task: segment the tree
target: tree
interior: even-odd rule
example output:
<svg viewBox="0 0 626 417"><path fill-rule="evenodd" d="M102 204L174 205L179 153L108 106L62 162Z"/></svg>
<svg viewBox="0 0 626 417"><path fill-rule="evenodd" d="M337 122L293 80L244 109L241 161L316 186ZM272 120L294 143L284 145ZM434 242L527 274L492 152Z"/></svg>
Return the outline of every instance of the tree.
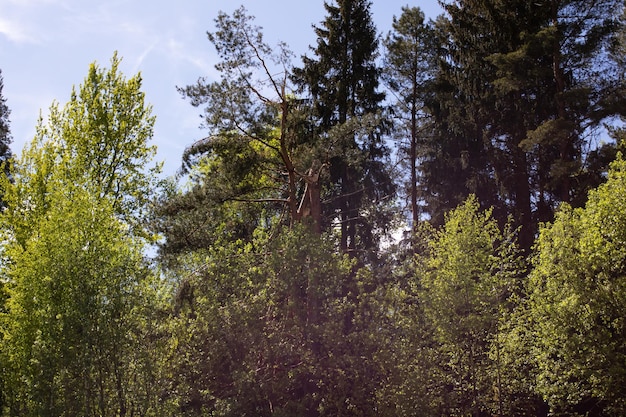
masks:
<svg viewBox="0 0 626 417"><path fill-rule="evenodd" d="M510 213L520 228L520 244L525 250L530 250L536 226L532 211L532 158L520 145L537 120L549 117L545 112L550 108L550 69L534 51L524 50L510 55L518 60L504 69L496 58L523 47L523 34L535 31L541 23L537 10L526 2L511 1L488 4L482 1L459 1L444 5L449 17L438 21L438 26L445 53L437 75L436 93L430 105L435 121L434 143L427 148L428 153L423 166L424 183L434 220L439 223L445 210L469 193L475 193L483 207L493 207L495 217L503 224ZM547 158L550 154L545 150L540 156ZM537 210L541 210L541 204L537 202Z"/></svg>
<svg viewBox="0 0 626 417"><path fill-rule="evenodd" d="M428 243L428 251L419 257L420 265L417 278L421 284L419 294L427 326L432 332L429 338L434 344L423 348L431 352L431 359L435 363L422 365L433 369L429 371L423 371L421 375L435 375L431 404L438 404L437 415L509 415L511 411L508 401L510 393L503 391L502 364L498 356L490 356L492 343L501 336L500 321L512 311L510 297L519 292L524 269L512 230L501 232L490 211L480 212L476 198L471 196L465 203L449 213L442 228L434 232Z"/></svg>
<svg viewBox="0 0 626 417"><path fill-rule="evenodd" d="M209 136L194 143L185 150L181 174L189 174L191 187L179 191L174 184L166 190L155 208L155 228L166 236L159 250L164 257L174 257L180 253L208 247L218 240L251 240L253 231L259 227L274 228L286 223L291 226L304 221L320 234L322 225L320 184L326 172L325 156L312 146L302 119L303 103L293 95L289 77L291 53L283 42L273 49L263 38L262 28L253 25L253 19L242 6L231 15L220 13L216 19L216 30L207 34L221 60L216 66L221 76L220 81L210 82L201 77L196 84L178 89L195 106L203 106L204 125L209 131Z"/></svg>
<svg viewBox="0 0 626 417"><path fill-rule="evenodd" d="M9 177L5 176L1 182L7 206L0 217L3 235L2 251L4 259L1 272L9 290L8 308L2 322L5 339L2 351L9 396L8 413L12 415L118 415L155 412L156 400L153 377L148 364L153 359L145 348L155 345L148 340L150 315L138 316L147 311L158 284L143 256L148 238L141 221L155 178L145 170L155 148L148 146L154 120L144 102L139 75L127 81L118 71L119 60L114 56L108 71L91 64L86 80L62 110L53 104L47 125L40 121L35 138L14 163Z"/></svg>
<svg viewBox="0 0 626 417"><path fill-rule="evenodd" d="M503 221L512 212L521 229L520 244L529 251L539 221L549 221L559 201L569 201L577 205L583 204L588 189L598 184L608 163L600 157L611 153L588 152L603 118L610 112L606 102L617 84L615 66L608 58L609 46L618 26L616 19L619 1L558 1L533 4L518 1L486 2L480 0L447 2L444 7L450 17L440 22L447 52L440 66L437 92L433 108L437 124L436 151L424 166L429 194L433 196L436 210L471 192L475 192L484 207L494 206L494 215ZM441 168L456 174L442 177ZM436 161L448 161L440 167Z"/></svg>
<svg viewBox="0 0 626 417"><path fill-rule="evenodd" d="M246 10L242 7L234 12L231 17L221 12L216 20L217 28L216 32L208 34L222 61L215 67L222 75L221 81L208 84L201 78L196 85L180 89L184 96L191 99L193 105L207 104L204 110L205 125L211 132L209 137L195 143L185 153L185 164L192 165L199 156L223 158L227 153L237 149L244 155L243 160L232 162L230 174L235 178L241 178L241 174L247 172L265 177L266 181L262 181L255 185L247 181L247 187L237 187L233 197L246 198L246 194L251 194L248 199L285 204L292 225L308 215L313 218L319 233L320 213L319 192L313 191L319 187L318 178L323 165L301 149L304 141L298 136L297 125L298 102L292 94L289 83L291 53L282 42L275 50L263 40L261 28L252 25L253 18L246 14ZM260 190L260 194L255 196L252 192Z"/></svg>
<svg viewBox="0 0 626 417"><path fill-rule="evenodd" d="M234 242L219 245L188 255L179 273L173 349L171 357L173 384L168 392L173 402L179 404L182 415L212 414L222 416L257 415L308 416L367 415L377 408L376 390L385 382L385 371L377 361L375 341L381 325L380 315L386 310L377 308L371 288L372 273L360 269L358 293L348 299L344 296L342 283L354 272L355 262L345 255L334 253L332 241L299 225L291 229L285 228L272 237L258 230L252 243ZM344 316L347 309L355 310L353 332L344 333Z"/></svg>
<svg viewBox="0 0 626 417"><path fill-rule="evenodd" d="M33 208L22 213L13 209L15 238L21 243L30 236L31 230L43 216L49 207L46 197L51 189L48 180L56 170L64 170L67 178L75 178L75 182L89 182L99 197L111 200L117 216L126 223L137 236L148 238L144 221L147 214L147 205L156 186L156 175L160 170L160 165L149 166L157 147L147 144L152 135L155 118L151 114L151 106L144 104L144 94L141 90L141 76L137 75L127 81L119 71L120 62L116 54L112 57L110 70L106 71L94 64L90 65L88 75L78 91L73 90L69 101L62 110L56 102L51 105L47 125L40 119L37 126L36 135L30 146L32 151L24 153L21 161L20 180L12 187L17 205L31 200ZM66 155L72 155L72 162L64 167L59 161Z"/></svg>
<svg viewBox="0 0 626 417"><path fill-rule="evenodd" d="M140 293L149 273L142 261L141 249L126 236L122 224L115 220L114 213L107 200L100 200L83 188L71 189L56 183L56 189L50 197L51 207L35 232L40 236L29 239L24 248L14 247L5 252L14 264L5 272L11 280L7 331L7 353L10 369L10 415L123 415L135 408L131 401L131 383L141 365L133 339L137 324L131 310L141 304Z"/></svg>
<svg viewBox="0 0 626 417"><path fill-rule="evenodd" d="M573 209L564 204L553 224L542 228L537 244L537 253L527 285L528 299L520 313L526 327L529 323L528 356L536 368L534 385L554 412L581 415L623 415L626 410L624 400L624 381L626 377L623 318L625 285L623 243L626 214L620 204L626 191L625 162L620 158L612 164L607 182L591 192L585 208Z"/></svg>
<svg viewBox="0 0 626 417"><path fill-rule="evenodd" d="M443 224L445 212L452 209L463 202L469 194L475 194L483 207L493 207L498 217L499 211L493 185L489 179L490 169L488 159L490 152L488 142L483 141L479 130L481 121L479 117L489 117L478 112L475 101L480 101L481 87L486 83L481 56L484 52L478 49L489 47L491 39L498 39L498 33L491 33L490 29L480 18L462 25L451 12L449 18L440 17L435 24L438 45L440 49L433 85L433 94L426 104L433 118L433 131L424 147L420 169L422 194L424 198L427 212L432 223L438 225ZM467 91L458 85L468 79L473 89ZM469 30L468 23L472 26L471 33L463 37L459 32L463 29ZM473 33L490 33L485 37L473 37ZM480 42L480 38L486 40L484 45L474 45L474 41ZM453 6L446 4L446 11Z"/></svg>
<svg viewBox="0 0 626 417"><path fill-rule="evenodd" d="M0 162L6 163L11 158L12 154L9 146L12 141L10 130L10 122L9 118L10 114L10 110L2 93L4 87L4 83L1 71L0 72Z"/></svg>
<svg viewBox="0 0 626 417"><path fill-rule="evenodd" d="M378 91L380 71L375 62L378 46L376 31L371 18L369 0L340 0L335 3L324 3L328 16L315 31L318 37L317 45L313 50L317 58L303 57L303 67L294 70L294 77L299 86L310 94L312 99L313 115L319 128L316 133L325 141L322 147L334 150L329 161L330 183L326 185L324 199L329 201L324 212L329 221L338 221L341 228L340 243L342 250L353 254L357 251L373 247L374 216L383 202L393 195L394 189L384 163L387 151L382 139L385 128L384 124L375 123L370 129L355 131L361 120L379 113L384 94ZM366 219L365 210L370 212L371 219ZM369 206L365 201L373 202Z"/></svg>
<svg viewBox="0 0 626 417"><path fill-rule="evenodd" d="M2 93L4 85L2 74L0 70L0 163L4 164L5 174L9 172L9 161L12 156L9 146L11 142L10 125L9 117L10 111L6 103L6 100ZM0 283L0 311L5 312L5 302L7 297L4 283ZM0 410L2 407L5 399L4 396L4 389L3 380L0 376ZM0 208L4 206L4 203L0 202Z"/></svg>
<svg viewBox="0 0 626 417"><path fill-rule="evenodd" d="M220 81L209 83L203 80L180 91L196 105L204 105L204 120L212 135L189 147L185 155L192 185L189 191L172 188L162 208L166 215L158 220L167 232L166 250L176 252L177 260L168 265L178 287L176 300L171 361L172 384L168 387L166 400L179 405L178 412L188 416L209 413L217 415L363 415L376 408L376 390L385 376L375 358L376 316L387 310L374 308L375 274L334 250L329 221L321 215L323 192L329 192L330 161L346 149L335 144L339 139L373 131L374 114L333 127L324 142L312 127L308 100L294 98L289 86L288 53L282 44L276 57L242 8L231 16L219 13L216 31L208 35L220 55Z"/></svg>
<svg viewBox="0 0 626 417"><path fill-rule="evenodd" d="M608 99L606 104L608 112L612 111L618 114L622 125L608 127L609 134L616 143L616 150L623 152L626 144L626 128L624 128L624 121L626 121L626 115L621 111L622 105L626 96L626 78L623 74L617 76L617 81L613 93ZM617 65L617 68L626 68L626 6L625 5L620 21L620 29L616 36L614 46L611 50L611 56L613 60Z"/></svg>
<svg viewBox="0 0 626 417"><path fill-rule="evenodd" d="M407 6L402 8L402 13L399 19L394 16L393 25L393 31L388 34L384 42L386 50L383 76L389 87L396 97L394 116L400 120L400 135L408 135L408 151L404 146L399 149L407 154L410 177L407 193L409 197L413 227L416 228L421 216L419 204L420 200L418 189L418 157L421 152L419 148L424 141L421 137L424 133L427 115L424 108L428 93L428 83L432 80L435 61L435 46L432 22L425 23L424 13L417 7L410 8Z"/></svg>

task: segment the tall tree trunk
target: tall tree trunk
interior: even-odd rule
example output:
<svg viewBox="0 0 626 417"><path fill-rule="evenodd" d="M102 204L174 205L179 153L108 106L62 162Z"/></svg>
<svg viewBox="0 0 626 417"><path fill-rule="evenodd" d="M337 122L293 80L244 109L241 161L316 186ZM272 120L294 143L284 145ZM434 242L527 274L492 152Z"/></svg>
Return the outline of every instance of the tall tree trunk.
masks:
<svg viewBox="0 0 626 417"><path fill-rule="evenodd" d="M560 37L558 34L558 1L552 2L552 24L557 33L553 42L553 57L552 55L553 74L556 88L555 97L558 119L564 122L568 120L564 95L566 86L565 77L562 66L562 62L560 42ZM560 139L559 148L559 152L560 164L569 165L573 158L572 151L572 132L570 131L564 133ZM559 193L559 198L564 202L570 202L571 198L570 192L571 188L571 182L569 168L567 167L565 173L559 180L561 181Z"/></svg>
<svg viewBox="0 0 626 417"><path fill-rule="evenodd" d="M517 213L518 221L521 228L519 238L520 247L527 253L529 253L534 242L534 238L536 227L532 217L531 194L529 179L528 165L526 153L518 145L514 151L515 169L514 194L515 192L515 209Z"/></svg>
<svg viewBox="0 0 626 417"><path fill-rule="evenodd" d="M410 191L411 203L412 223L413 230L416 230L419 219L418 195L417 182L417 106L417 83L414 83L413 88L413 99L411 105L411 122L410 155L411 177Z"/></svg>

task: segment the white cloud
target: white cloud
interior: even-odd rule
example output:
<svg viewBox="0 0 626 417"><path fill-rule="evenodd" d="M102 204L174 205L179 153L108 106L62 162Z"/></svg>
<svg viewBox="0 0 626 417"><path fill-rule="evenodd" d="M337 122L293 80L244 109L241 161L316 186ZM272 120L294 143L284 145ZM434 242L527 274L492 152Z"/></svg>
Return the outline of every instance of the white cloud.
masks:
<svg viewBox="0 0 626 417"><path fill-rule="evenodd" d="M0 17L0 33L4 35L11 41L17 43L39 43L39 39L38 39L30 33L26 24L21 23L15 19L7 19Z"/></svg>
<svg viewBox="0 0 626 417"><path fill-rule="evenodd" d="M15 43L42 44L54 36L54 30L51 30L58 21L57 16L61 15L69 10L67 0L4 0L2 15L0 18L0 33L5 35L10 41Z"/></svg>

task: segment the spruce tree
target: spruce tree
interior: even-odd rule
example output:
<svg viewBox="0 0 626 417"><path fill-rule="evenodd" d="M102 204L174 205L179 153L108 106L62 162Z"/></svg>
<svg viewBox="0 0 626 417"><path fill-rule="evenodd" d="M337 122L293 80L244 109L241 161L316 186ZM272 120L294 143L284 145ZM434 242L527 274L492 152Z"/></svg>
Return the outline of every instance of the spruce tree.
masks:
<svg viewBox="0 0 626 417"><path fill-rule="evenodd" d="M0 162L4 162L11 158L12 154L9 146L12 141L12 138L10 130L10 123L9 118L10 114L10 110L6 103L6 100L3 95L3 91L4 83L1 70L0 71Z"/></svg>
<svg viewBox="0 0 626 417"><path fill-rule="evenodd" d="M521 228L521 246L529 249L538 223L551 220L556 206L565 200L577 206L584 203L587 191L601 181L611 153L602 151L589 152L603 119L616 113L607 103L618 81L616 67L609 54L611 41L617 32L620 2L579 0L530 3L516 0L489 2L482 0L459 0L444 4L448 17L438 22L445 53L437 77L437 93L431 106L437 125L432 154L423 165L424 181L432 217L441 220L444 211L457 205L466 194L475 193L484 207L494 206L494 216L503 219L511 213Z"/></svg>
<svg viewBox="0 0 626 417"><path fill-rule="evenodd" d="M327 141L326 147L333 150L329 162L330 180L326 188L326 202L325 213L327 224L338 221L341 226L341 249L349 253L373 247L374 208L370 207L368 211L371 217L367 218L364 211L366 201L383 201L393 193L393 187L384 163L387 151L382 139L385 129L382 123L375 123L367 129L358 128L381 111L384 94L378 90L381 70L376 65L378 47L377 34L370 12L371 2L364 0L339 0L332 3L325 3L327 18L315 29L318 44L312 49L316 57L303 56L303 67L294 70L294 78L301 88L311 94L315 123L319 128L317 136Z"/></svg>
<svg viewBox="0 0 626 417"><path fill-rule="evenodd" d="M482 129L491 118L488 108L482 100L487 89L488 78L485 57L497 38L490 23L479 16L475 16L466 7L457 13L452 5L444 5L449 16L439 18L436 23L436 32L440 48L438 66L433 84L434 94L426 104L434 119L434 128L428 144L425 148L421 167L421 186L427 210L433 224L443 224L444 213L462 203L469 194L475 194L483 207L494 207L494 215L498 216L497 191L491 180L491 170L489 158L491 151L489 143L483 140Z"/></svg>
<svg viewBox="0 0 626 417"><path fill-rule="evenodd" d="M540 120L550 117L547 113L552 106L551 75L541 57L528 51L511 67L503 68L502 57L523 47L524 33L538 31L542 25L537 16L537 8L529 6L526 2L510 1L493 4L471 0L445 5L449 18L441 23L442 31L450 41L446 46L447 60L441 65L435 109L439 129L436 136L440 153L430 159L426 174L434 167L436 173L447 168L436 167L439 160L450 161L443 166L453 165L449 172L456 172L461 181L455 181L452 175L440 183L444 190L455 190L441 206L449 202L453 206L468 193L475 193L484 207L494 207L494 216L503 222L509 214L514 217L517 226L521 226L520 237L522 247L529 249L536 226L531 211L532 157L520 146L528 131ZM547 148L539 155L546 159L551 155ZM440 187L435 186L430 195L438 196Z"/></svg>

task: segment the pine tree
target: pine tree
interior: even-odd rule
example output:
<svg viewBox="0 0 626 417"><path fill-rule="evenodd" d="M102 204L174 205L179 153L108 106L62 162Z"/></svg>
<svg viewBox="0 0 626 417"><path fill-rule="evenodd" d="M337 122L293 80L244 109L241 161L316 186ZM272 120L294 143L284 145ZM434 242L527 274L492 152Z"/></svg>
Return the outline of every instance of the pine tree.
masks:
<svg viewBox="0 0 626 417"><path fill-rule="evenodd" d="M178 90L195 106L203 105L204 127L209 131L207 137L197 141L185 149L180 174L188 174L190 187L178 191L174 183L165 189L154 211L153 227L165 238L160 247L161 258L172 262L178 254L212 246L218 241L250 240L256 228L272 229L283 223L292 227L301 222L308 224L317 234L321 234L320 174L326 171L326 165L318 162L322 159L301 132L301 101L294 97L291 80L291 52L283 42L273 47L265 41L261 27L254 25L254 19L243 6L229 15L221 11L215 20L215 31L207 33L220 59L215 67L220 76L220 80L209 82L204 78Z"/></svg>
<svg viewBox="0 0 626 417"><path fill-rule="evenodd" d="M413 226L415 228L420 219L420 197L418 189L418 166L421 149L425 142L423 136L431 129L429 116L424 107L427 100L435 66L436 50L434 43L434 30L432 21L426 23L424 14L419 7L407 7L402 8L401 16L393 19L393 31L388 34L384 42L385 52L384 79L396 98L393 115L399 122L398 130L402 143L400 147L409 168L409 181L405 191L410 201L410 207ZM406 144L408 140L408 150Z"/></svg>

